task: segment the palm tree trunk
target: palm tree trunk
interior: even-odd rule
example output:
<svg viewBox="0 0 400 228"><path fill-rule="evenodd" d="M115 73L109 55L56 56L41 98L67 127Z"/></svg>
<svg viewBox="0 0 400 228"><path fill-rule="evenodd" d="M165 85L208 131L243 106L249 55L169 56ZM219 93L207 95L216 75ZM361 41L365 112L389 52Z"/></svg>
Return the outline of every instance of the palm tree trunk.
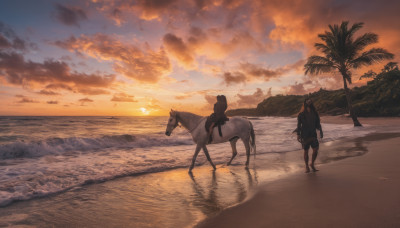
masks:
<svg viewBox="0 0 400 228"><path fill-rule="evenodd" d="M355 113L352 106L351 96L351 92L347 85L346 79L343 75L344 87L344 88L348 105L349 110L351 118L352 118L354 125L355 126L362 126L360 122L359 122Z"/></svg>

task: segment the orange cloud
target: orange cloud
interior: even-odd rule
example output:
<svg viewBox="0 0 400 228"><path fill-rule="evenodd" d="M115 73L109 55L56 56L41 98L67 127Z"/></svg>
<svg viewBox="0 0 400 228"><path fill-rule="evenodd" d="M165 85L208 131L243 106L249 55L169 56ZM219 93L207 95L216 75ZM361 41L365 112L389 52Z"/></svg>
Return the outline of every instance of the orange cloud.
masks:
<svg viewBox="0 0 400 228"><path fill-rule="evenodd" d="M228 109L244 108L248 108L258 106L256 105L273 94L271 92L272 88L270 88L266 91L264 91L260 88L257 88L255 92L251 94L241 94L239 93L235 94L230 98L229 99L229 95L225 93L227 91L220 91L217 93L221 94L221 93L226 95L228 100ZM216 95L212 95L204 94L204 98L206 101L206 105L202 107L201 113L202 112L208 114L209 111L212 110L213 105L217 102L216 97Z"/></svg>
<svg viewBox="0 0 400 228"><path fill-rule="evenodd" d="M88 95L96 95L109 94L111 93L107 90L99 88L80 87L76 87L78 88L74 89L74 92L83 94Z"/></svg>
<svg viewBox="0 0 400 228"><path fill-rule="evenodd" d="M16 102L19 103L39 103L38 101L34 100L23 95L18 95L14 96L21 99L18 101Z"/></svg>
<svg viewBox="0 0 400 228"><path fill-rule="evenodd" d="M4 77L10 84L20 85L29 84L30 82L45 83L71 83L79 87L83 86L106 87L110 85L115 79L115 75L100 75L71 72L69 66L64 62L60 62L50 59L40 63L25 60L21 54L12 51L10 52L0 52L0 69L5 73L0 76Z"/></svg>
<svg viewBox="0 0 400 228"><path fill-rule="evenodd" d="M81 104L81 106L85 106L85 103L90 103L95 102L91 99L87 98L83 98L78 100Z"/></svg>
<svg viewBox="0 0 400 228"><path fill-rule="evenodd" d="M182 39L178 37L173 34L167 33L163 38L164 45L166 46L167 51L177 58L177 59L185 65L189 67L193 64L194 59L191 52L190 51L186 45L182 40Z"/></svg>
<svg viewBox="0 0 400 228"><path fill-rule="evenodd" d="M47 104L58 104L58 101L47 101Z"/></svg>
<svg viewBox="0 0 400 228"><path fill-rule="evenodd" d="M134 96L123 93L116 93L118 94L114 94L112 99L111 100L111 101L118 102L139 102L136 100L134 100Z"/></svg>
<svg viewBox="0 0 400 228"><path fill-rule="evenodd" d="M61 95L58 93L50 90L42 89L41 91L37 92L38 94L50 96Z"/></svg>
<svg viewBox="0 0 400 228"><path fill-rule="evenodd" d="M246 76L243 73L239 72L235 72L233 73L229 72L225 72L223 75L224 82L225 82L227 86L234 84L245 83L247 80Z"/></svg>
<svg viewBox="0 0 400 228"><path fill-rule="evenodd" d="M56 41L54 44L62 48L80 53L83 53L94 58L101 60L112 61L114 64L114 70L117 72L141 82L154 83L158 82L163 77L171 72L171 64L165 52L162 48L158 51L152 51L147 44L145 52L136 46L128 44L125 44L114 38L103 34L95 34L97 35L89 36L83 35L77 39L73 36L64 41Z"/></svg>
<svg viewBox="0 0 400 228"><path fill-rule="evenodd" d="M0 50L0 78L3 78L5 82L14 85L26 87L35 86L41 87L45 84L49 84L49 87L41 90L38 94L47 95L58 95L58 93L54 92L50 85L59 84L71 86L70 90L85 93L84 91L96 90L110 86L115 81L115 75L105 75L81 73L71 70L69 65L65 62L52 59L48 59L41 63L24 59L24 54L30 50L35 49L35 45L18 37L13 30L0 22L0 44L2 47ZM24 102L29 101L25 99Z"/></svg>
<svg viewBox="0 0 400 228"><path fill-rule="evenodd" d="M311 93L317 91L322 87L319 81L317 80L312 80L304 78L306 80L300 83L296 81L295 84L285 87L284 90L287 95L301 95ZM337 89L339 85L336 83L334 83L334 87L336 87L334 89ZM325 83L325 85L328 85L328 83ZM333 89L333 88L329 88L329 89Z"/></svg>
<svg viewBox="0 0 400 228"><path fill-rule="evenodd" d="M272 95L271 90L273 88L269 88L267 92L265 93L263 92L261 88L257 88L256 92L250 95L247 95L237 94L237 96L239 99L234 103L230 105L232 109L232 107L238 107L242 108L244 107L246 108L253 107L257 106L260 102L269 97Z"/></svg>
<svg viewBox="0 0 400 228"><path fill-rule="evenodd" d="M397 17L397 10L400 6L400 2L391 0L373 1L355 0L348 2L337 0L328 1L310 0L290 0L286 1L260 0L228 0L197 0L193 1L177 0L143 0L137 1L109 0L94 0L102 11L112 12L117 9L118 14L123 12L144 20L157 20L172 28L186 29L186 35L190 35L190 28L182 28L180 23L184 21L188 25L201 24L202 30L219 30L219 34L228 34L231 38L240 33L248 34L252 37L257 37L254 41L256 45L263 44L257 48L268 46L272 43L279 48L289 49L296 48L307 53L313 49L314 42L318 40L317 35L327 29L327 24L337 24L344 20L348 20L353 23L361 21L365 23L370 31L375 31L382 36L392 34L391 38L382 38L382 44L395 44L399 46L399 29L400 23ZM184 37L185 33L178 36ZM249 41L247 45L253 44ZM205 51L214 50L211 48Z"/></svg>
<svg viewBox="0 0 400 228"><path fill-rule="evenodd" d="M149 20L160 19L164 13L166 14L178 6L173 4L179 1L175 0L110 0L92 0L98 7L100 11L108 13L110 15L109 11L113 12L117 8L120 12L132 13L139 16L139 18L145 20ZM118 15L118 20L122 19L122 15ZM110 17L114 20L116 18Z"/></svg>
<svg viewBox="0 0 400 228"><path fill-rule="evenodd" d="M268 46L259 41L248 32L244 31L224 31L224 29L220 29L214 28L205 30L199 27L195 27L191 26L188 31L187 34L179 35L168 33L163 36L163 43L169 55L173 56L174 58L178 60L178 63L188 69L192 69L199 65L197 60L203 57L210 60L225 60L239 56L254 51L261 53L270 49Z"/></svg>
<svg viewBox="0 0 400 228"><path fill-rule="evenodd" d="M272 79L277 78L293 70L298 70L303 68L304 60L300 60L292 64L289 64L285 66L273 69L266 68L262 66L249 63L241 63L238 68L234 73L229 72L225 72L223 75L224 83L229 86L229 85L250 82L256 80L268 81Z"/></svg>

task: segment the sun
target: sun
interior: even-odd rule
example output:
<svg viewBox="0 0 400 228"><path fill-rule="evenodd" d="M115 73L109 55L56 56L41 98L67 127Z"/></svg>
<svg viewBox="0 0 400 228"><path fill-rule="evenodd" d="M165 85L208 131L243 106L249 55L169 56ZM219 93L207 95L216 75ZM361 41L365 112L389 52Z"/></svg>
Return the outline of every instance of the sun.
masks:
<svg viewBox="0 0 400 228"><path fill-rule="evenodd" d="M149 115L150 111L143 107L140 108L140 109L143 115Z"/></svg>

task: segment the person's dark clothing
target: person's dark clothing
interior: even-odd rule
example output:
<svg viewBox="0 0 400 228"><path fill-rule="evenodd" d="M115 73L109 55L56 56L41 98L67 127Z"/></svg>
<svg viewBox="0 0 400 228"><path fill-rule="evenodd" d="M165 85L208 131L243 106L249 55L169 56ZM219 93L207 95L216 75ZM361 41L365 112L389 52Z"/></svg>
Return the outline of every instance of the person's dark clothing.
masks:
<svg viewBox="0 0 400 228"><path fill-rule="evenodd" d="M222 99L225 98L221 96L217 96L217 101L214 105L214 113L212 113L206 121L205 127L207 132L209 132L209 128L211 127L212 123L214 123L214 126L218 126L220 136L222 136L221 127L219 127L225 123L225 121L229 120L225 114L225 112L227 108L227 104L226 99Z"/></svg>
<svg viewBox="0 0 400 228"><path fill-rule="evenodd" d="M312 148L317 148L319 147L319 143L317 137L312 137L305 139L302 145L303 147L303 149L307 150L311 147Z"/></svg>
<svg viewBox="0 0 400 228"><path fill-rule="evenodd" d="M227 105L226 103L221 101L217 101L214 105L214 113L211 114L210 118L211 122L217 123L219 122L223 122L227 120L228 119L225 114L226 108L227 110Z"/></svg>
<svg viewBox="0 0 400 228"><path fill-rule="evenodd" d="M304 148L305 149L309 149L309 147L315 148L319 146L319 143L318 143L316 130L319 129L322 135L322 128L320 122L320 118L317 112L312 111L310 112L304 111L298 114L298 122L296 132L297 130L297 136L298 134L301 138L302 144Z"/></svg>

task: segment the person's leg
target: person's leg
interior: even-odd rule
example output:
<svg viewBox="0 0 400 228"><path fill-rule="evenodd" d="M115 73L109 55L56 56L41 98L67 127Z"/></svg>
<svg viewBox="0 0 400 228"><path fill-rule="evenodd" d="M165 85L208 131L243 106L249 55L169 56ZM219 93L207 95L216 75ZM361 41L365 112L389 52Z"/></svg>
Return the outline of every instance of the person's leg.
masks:
<svg viewBox="0 0 400 228"><path fill-rule="evenodd" d="M314 164L318 154L318 151L319 147L314 147L316 148L312 148L313 152L312 157L312 161L310 165L310 166L313 172L314 170L314 172L319 171L315 168Z"/></svg>
<svg viewBox="0 0 400 228"><path fill-rule="evenodd" d="M208 140L208 143L211 143L212 139L211 137L212 135L213 129L215 125L214 121L213 124L212 122L210 128L209 126L209 131L207 136Z"/></svg>
<svg viewBox="0 0 400 228"><path fill-rule="evenodd" d="M304 159L306 167L306 171L304 172L309 173L310 171L310 169L308 165L309 158L308 154L309 150L309 146L307 149L305 146L304 151Z"/></svg>

